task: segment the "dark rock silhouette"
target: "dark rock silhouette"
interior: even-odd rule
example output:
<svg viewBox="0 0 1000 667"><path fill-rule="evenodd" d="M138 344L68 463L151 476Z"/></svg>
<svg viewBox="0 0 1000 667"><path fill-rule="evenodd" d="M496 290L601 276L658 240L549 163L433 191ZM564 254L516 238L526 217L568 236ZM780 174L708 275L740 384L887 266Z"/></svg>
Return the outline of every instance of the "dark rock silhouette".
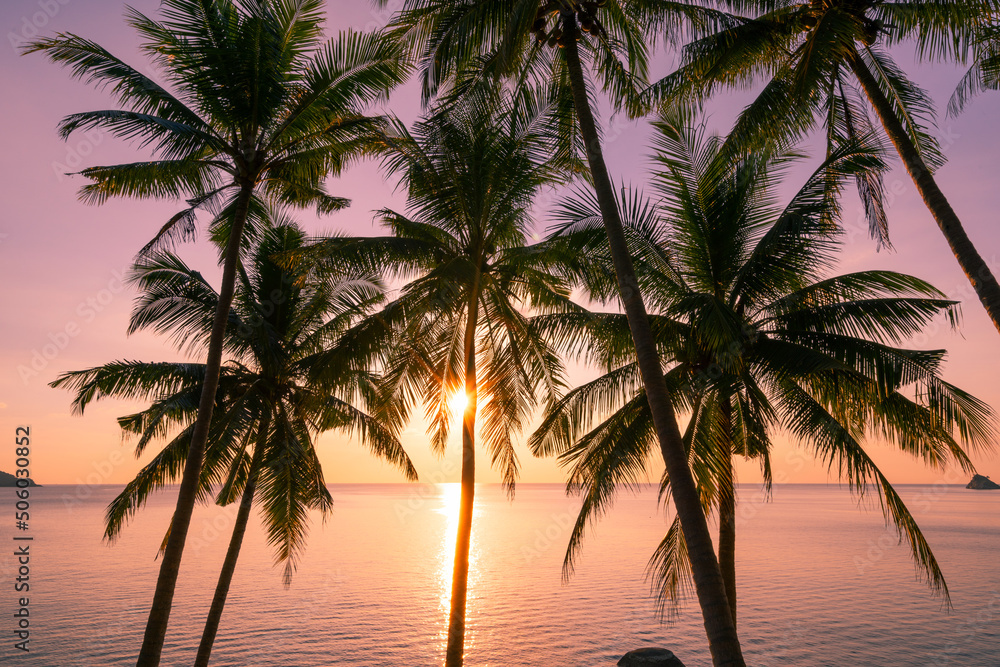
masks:
<svg viewBox="0 0 1000 667"><path fill-rule="evenodd" d="M991 480L986 476L976 474L966 487L967 489L986 490L1000 490L1000 485L999 485Z"/></svg>
<svg viewBox="0 0 1000 667"><path fill-rule="evenodd" d="M617 663L618 667L684 667L683 663L669 650L660 648L643 648L628 652Z"/></svg>
<svg viewBox="0 0 1000 667"><path fill-rule="evenodd" d="M0 487L15 487L17 478L13 475L2 471L0 471ZM28 481L28 486L33 487L40 486L29 478Z"/></svg>

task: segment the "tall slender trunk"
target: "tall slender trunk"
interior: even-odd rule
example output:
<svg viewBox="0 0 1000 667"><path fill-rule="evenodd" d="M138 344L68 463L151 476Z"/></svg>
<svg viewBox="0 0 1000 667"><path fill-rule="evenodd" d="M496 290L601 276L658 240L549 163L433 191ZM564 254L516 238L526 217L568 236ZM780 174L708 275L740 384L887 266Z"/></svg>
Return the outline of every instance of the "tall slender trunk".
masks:
<svg viewBox="0 0 1000 667"><path fill-rule="evenodd" d="M136 663L137 667L158 667L160 660L185 543L195 502L220 374L223 348L223 339L234 292L236 271L239 260L240 243L253 190L251 186L245 184L239 193L232 226L226 250L222 282L213 323L206 363L206 373L191 442L185 464L170 533L164 553L139 655Z"/></svg>
<svg viewBox="0 0 1000 667"><path fill-rule="evenodd" d="M480 273L478 269L470 293L466 330L464 341L466 406L463 414L462 437L463 452L461 482L461 496L454 562L451 603L445 665L449 667L462 667L464 659L464 646L467 588L475 487L475 425L478 395L477 386L475 337L478 319Z"/></svg>
<svg viewBox="0 0 1000 667"><path fill-rule="evenodd" d="M195 661L195 667L207 667L208 665L235 570L251 512L257 483L266 447L267 436L271 415L270 411L265 411L261 420L258 436L228 549L220 574Z"/></svg>
<svg viewBox="0 0 1000 667"><path fill-rule="evenodd" d="M736 510L735 477L733 464L732 411L730 399L726 396L721 403L723 434L722 450L720 454L721 471L719 506L719 563L732 615L734 627L737 624L737 597L735 560L736 540Z"/></svg>
<svg viewBox="0 0 1000 667"><path fill-rule="evenodd" d="M856 53L849 61L849 65L857 78L903 162L925 204L931 213L998 332L1000 332L1000 287L989 266L977 251L947 199L938 186L931 172L879 86L877 81Z"/></svg>
<svg viewBox="0 0 1000 667"><path fill-rule="evenodd" d="M574 102L598 201L607 232L622 300L635 346L637 359L670 484L672 498L687 542L690 562L714 664L718 667L741 667L745 665L704 511L701 506L698 491L686 458L685 449L672 403L668 394L659 357L626 243L626 239L590 106L577 45L578 30L573 10L562 10L564 51Z"/></svg>

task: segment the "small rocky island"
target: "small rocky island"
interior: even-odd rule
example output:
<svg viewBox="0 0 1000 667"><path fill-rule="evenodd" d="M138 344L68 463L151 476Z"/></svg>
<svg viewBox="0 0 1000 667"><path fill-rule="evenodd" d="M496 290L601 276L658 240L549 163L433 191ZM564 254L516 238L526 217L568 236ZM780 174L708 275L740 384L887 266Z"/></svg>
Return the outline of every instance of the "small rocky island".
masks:
<svg viewBox="0 0 1000 667"><path fill-rule="evenodd" d="M989 477L977 474L976 473L972 479L966 487L967 489L984 490L1000 490L1000 485L992 481Z"/></svg>
<svg viewBox="0 0 1000 667"><path fill-rule="evenodd" d="M684 664L670 651L666 649L648 647L631 651L624 655L617 663L617 667L684 667Z"/></svg>
<svg viewBox="0 0 1000 667"><path fill-rule="evenodd" d="M13 475L2 471L0 471L0 487L15 487L17 478ZM33 487L40 486L29 478L28 481L28 486Z"/></svg>

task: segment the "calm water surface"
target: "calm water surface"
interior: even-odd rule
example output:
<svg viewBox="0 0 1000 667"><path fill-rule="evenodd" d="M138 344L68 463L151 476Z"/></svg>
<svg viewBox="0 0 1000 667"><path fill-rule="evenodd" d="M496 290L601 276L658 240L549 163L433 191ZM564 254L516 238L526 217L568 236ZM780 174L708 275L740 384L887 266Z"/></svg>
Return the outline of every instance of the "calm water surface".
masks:
<svg viewBox="0 0 1000 667"><path fill-rule="evenodd" d="M846 490L834 486L778 485L770 503L761 502L756 488L741 487L742 516L738 536L739 611L741 638L751 665L916 665L1000 667L1000 494L948 488L900 487L943 566L955 609L948 613L916 576L907 551L884 526L877 508L859 508ZM248 666L377 665L418 666L442 664L458 491L454 485L334 485L335 514L324 524L316 520L290 590L284 589L259 525L250 527L213 656L213 664ZM497 486L478 487L474 530L467 644L467 665L612 665L627 650L644 646L668 646L690 667L711 665L697 607L690 601L677 622L659 624L643 570L666 525L653 488L625 496L588 537L578 571L568 584L561 583L560 568L570 523L578 505L557 485L522 485L511 504ZM1 663L51 667L134 664L157 571L153 557L173 508L173 493L156 496L112 547L101 542L103 509L120 487L51 486L32 491L31 654L18 655L12 648L14 597L11 583L0 586ZM163 665L191 665L236 510L198 507L183 565ZM0 575L6 583L14 580L12 557L0 555ZM6 520L0 538L12 545Z"/></svg>

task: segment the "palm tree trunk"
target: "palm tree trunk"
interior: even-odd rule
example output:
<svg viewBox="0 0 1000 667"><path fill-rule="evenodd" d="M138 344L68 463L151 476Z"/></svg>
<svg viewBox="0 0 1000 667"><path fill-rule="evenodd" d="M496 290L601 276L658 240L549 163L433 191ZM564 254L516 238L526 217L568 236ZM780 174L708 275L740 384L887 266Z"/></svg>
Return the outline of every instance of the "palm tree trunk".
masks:
<svg viewBox="0 0 1000 667"><path fill-rule="evenodd" d="M195 667L207 667L208 665L233 577L251 512L253 500L266 446L267 435L271 416L270 411L265 411L262 417L257 440L231 538L202 636L195 662Z"/></svg>
<svg viewBox="0 0 1000 667"><path fill-rule="evenodd" d="M564 51L574 102L598 201L606 228L622 300L635 346L637 359L670 484L672 498L683 529L698 597L714 663L718 667L741 667L745 665L708 525L687 459L673 406L668 393L655 343L632 263L590 105L577 45L578 30L573 10L562 10Z"/></svg>
<svg viewBox="0 0 1000 667"><path fill-rule="evenodd" d="M136 663L137 667L155 667L159 665L184 547L194 507L221 369L224 334L234 293L236 269L239 261L240 243L252 194L252 187L244 185L239 194L226 250L223 277L212 329L206 363L206 373L188 455L186 459L170 533L164 553L139 655Z"/></svg>
<svg viewBox="0 0 1000 667"><path fill-rule="evenodd" d="M461 495L455 553L446 660L445 667L462 667L464 659L464 644L467 588L475 487L475 427L478 393L477 389L475 336L478 318L479 274L477 269L468 306L468 316L464 341L466 406L464 410L462 432L463 454L461 480Z"/></svg>
<svg viewBox="0 0 1000 667"><path fill-rule="evenodd" d="M730 400L727 396L721 403L722 421L724 432L723 450L720 454L721 471L719 505L719 563L732 615L734 627L737 624L737 597L735 560L736 540L736 511L735 478L733 464L732 411Z"/></svg>
<svg viewBox="0 0 1000 667"><path fill-rule="evenodd" d="M879 118L886 132L901 158L919 193L946 239L951 249L996 328L1000 333L1000 287L989 266L977 251L947 199L938 186L931 172L879 86L874 76L856 54L848 62Z"/></svg>

